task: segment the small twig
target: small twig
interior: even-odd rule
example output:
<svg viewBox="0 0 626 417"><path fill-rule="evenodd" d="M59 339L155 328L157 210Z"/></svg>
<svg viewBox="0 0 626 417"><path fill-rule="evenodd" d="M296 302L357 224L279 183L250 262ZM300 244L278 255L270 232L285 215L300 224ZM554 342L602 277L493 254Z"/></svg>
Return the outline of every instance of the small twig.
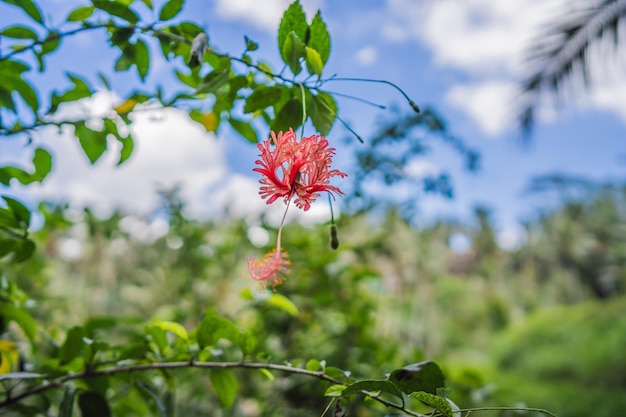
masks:
<svg viewBox="0 0 626 417"><path fill-rule="evenodd" d="M478 407L476 408L460 409L459 412L466 412L467 410L468 415L474 411L524 411L539 412L552 417L558 417L554 414L544 409L539 408L517 407Z"/></svg>

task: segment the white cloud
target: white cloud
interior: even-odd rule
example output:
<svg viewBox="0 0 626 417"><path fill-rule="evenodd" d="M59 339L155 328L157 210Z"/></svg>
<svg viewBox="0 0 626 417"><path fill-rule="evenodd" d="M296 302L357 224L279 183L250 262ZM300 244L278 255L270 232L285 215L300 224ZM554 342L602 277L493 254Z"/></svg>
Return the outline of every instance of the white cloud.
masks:
<svg viewBox="0 0 626 417"><path fill-rule="evenodd" d="M378 58L378 51L376 47L372 46L367 46L362 48L356 52L355 57L357 62L364 66L369 66L376 62Z"/></svg>
<svg viewBox="0 0 626 417"><path fill-rule="evenodd" d="M220 18L232 20L240 20L249 23L258 28L272 32L276 31L281 18L284 12L292 1L288 0L216 0L216 7L215 11ZM303 0L301 3L309 19L321 8L322 0Z"/></svg>
<svg viewBox="0 0 626 417"><path fill-rule="evenodd" d="M511 82L503 81L485 81L471 84L465 84L453 86L446 96L446 100L451 104L465 112L474 119L483 131L490 136L496 136L506 130L512 123L512 113L513 105L511 100L513 96L512 93L514 86Z"/></svg>
<svg viewBox="0 0 626 417"><path fill-rule="evenodd" d="M621 81L613 81L613 82L598 86L591 92L590 102L591 104L601 108L606 109L615 113L626 123L626 106L625 102L626 92L626 79L622 79Z"/></svg>

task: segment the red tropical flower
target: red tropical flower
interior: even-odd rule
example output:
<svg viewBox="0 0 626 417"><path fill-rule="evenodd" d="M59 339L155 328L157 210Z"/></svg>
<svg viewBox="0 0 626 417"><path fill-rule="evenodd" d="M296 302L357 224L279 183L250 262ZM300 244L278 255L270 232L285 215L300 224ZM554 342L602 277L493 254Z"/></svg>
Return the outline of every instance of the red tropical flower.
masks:
<svg viewBox="0 0 626 417"><path fill-rule="evenodd" d="M298 141L295 133L291 129L287 132L271 133L271 138L257 145L261 153L256 163L259 167L252 169L264 176L260 179L261 186L259 194L270 204L282 197L286 203L296 196L295 205L305 211L309 210L310 206L319 196L319 192L328 192L332 194L344 194L339 188L329 184L330 178L335 176L346 177L347 174L335 169L331 171L330 166L335 149L328 147L329 143L323 136L317 135L305 137Z"/></svg>
<svg viewBox="0 0 626 417"><path fill-rule="evenodd" d="M279 250L273 250L266 254L261 258L257 260L252 257L247 257L246 260L249 272L253 279L259 281L262 287L265 288L268 284L273 287L282 284L285 280L285 275L289 274L288 266L290 263L287 253Z"/></svg>

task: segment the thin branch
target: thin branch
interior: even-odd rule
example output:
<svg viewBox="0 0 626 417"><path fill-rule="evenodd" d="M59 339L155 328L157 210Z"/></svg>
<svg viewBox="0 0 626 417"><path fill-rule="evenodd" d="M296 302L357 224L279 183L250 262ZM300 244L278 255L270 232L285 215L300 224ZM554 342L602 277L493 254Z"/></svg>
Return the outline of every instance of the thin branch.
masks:
<svg viewBox="0 0 626 417"><path fill-rule="evenodd" d="M459 412L468 412L468 414L474 411L523 411L538 412L553 417L557 417L556 415L544 409L539 408L517 407L480 407L476 408L460 409Z"/></svg>

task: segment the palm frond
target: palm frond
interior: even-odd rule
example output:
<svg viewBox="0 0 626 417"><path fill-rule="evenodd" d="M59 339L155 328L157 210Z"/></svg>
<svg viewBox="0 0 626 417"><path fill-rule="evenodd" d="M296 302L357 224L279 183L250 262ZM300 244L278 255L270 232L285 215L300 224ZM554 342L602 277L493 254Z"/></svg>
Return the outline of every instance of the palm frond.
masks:
<svg viewBox="0 0 626 417"><path fill-rule="evenodd" d="M517 120L524 132L529 133L535 120L535 114L543 92L549 92L560 100L567 87L573 89L588 88L595 80L590 75L590 70L595 67L601 68L605 63L590 57L591 48L611 40L614 48L610 51L603 50L603 54L611 54L610 59L617 58L626 42L625 29L622 24L626 19L626 0L616 0L582 1L566 2L564 13L549 23L526 51L525 60L529 68L528 75L520 82Z"/></svg>

